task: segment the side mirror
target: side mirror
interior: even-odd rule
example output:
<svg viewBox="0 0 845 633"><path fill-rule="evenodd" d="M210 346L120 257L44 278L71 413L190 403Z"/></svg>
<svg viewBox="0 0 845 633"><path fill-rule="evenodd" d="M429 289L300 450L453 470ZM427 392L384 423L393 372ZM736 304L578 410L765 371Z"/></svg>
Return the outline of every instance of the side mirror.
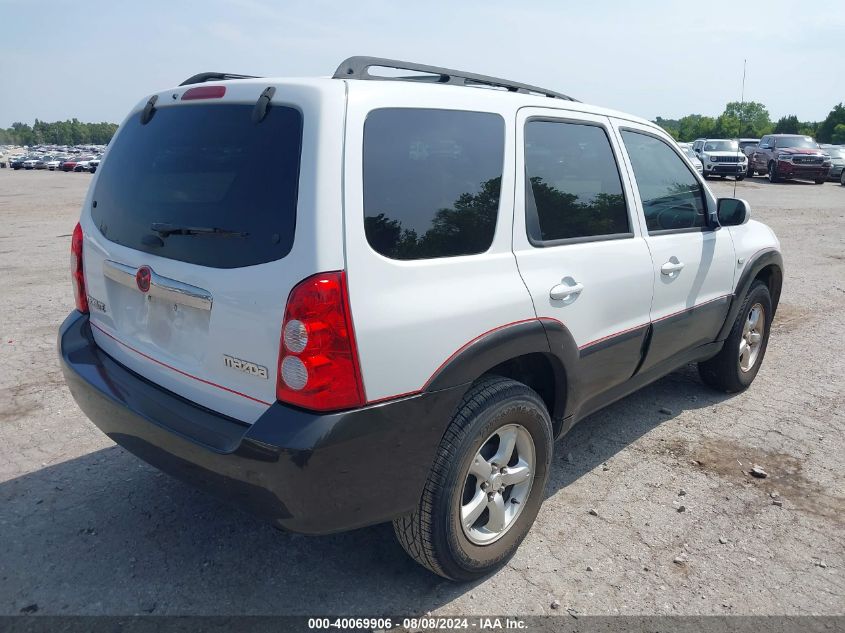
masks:
<svg viewBox="0 0 845 633"><path fill-rule="evenodd" d="M722 198L717 200L717 218L721 226L738 226L746 223L750 218L751 212L749 204L745 200L733 198Z"/></svg>

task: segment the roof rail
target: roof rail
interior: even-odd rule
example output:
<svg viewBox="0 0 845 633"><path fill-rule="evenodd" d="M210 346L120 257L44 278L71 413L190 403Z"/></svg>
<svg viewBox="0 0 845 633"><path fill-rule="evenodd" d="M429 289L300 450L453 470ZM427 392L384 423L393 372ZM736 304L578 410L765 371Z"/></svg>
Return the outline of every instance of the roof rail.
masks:
<svg viewBox="0 0 845 633"><path fill-rule="evenodd" d="M203 72L190 77L181 83L180 86L207 82L208 81L215 81L235 79L241 79L258 78L254 76L216 72Z"/></svg>
<svg viewBox="0 0 845 633"><path fill-rule="evenodd" d="M506 89L511 92L534 94L571 101L578 101L569 96L539 87L498 78L450 69L390 59L364 56L354 56L343 61L334 73L333 78L346 79L415 81L467 86L486 86ZM399 77L391 77L372 75L367 70L372 67L379 67L413 71L427 74L429 76Z"/></svg>

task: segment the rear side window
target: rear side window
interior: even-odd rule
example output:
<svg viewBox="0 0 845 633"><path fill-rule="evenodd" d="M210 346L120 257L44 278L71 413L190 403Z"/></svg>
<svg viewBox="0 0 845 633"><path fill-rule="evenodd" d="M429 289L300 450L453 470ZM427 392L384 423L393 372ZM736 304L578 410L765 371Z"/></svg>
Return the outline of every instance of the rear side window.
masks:
<svg viewBox="0 0 845 633"><path fill-rule="evenodd" d="M607 136L603 128L592 125L540 120L526 122L525 131L526 206L526 222L529 238L538 245L576 238L587 238L630 235L629 218L618 168Z"/></svg>
<svg viewBox="0 0 845 633"><path fill-rule="evenodd" d="M131 248L176 260L217 268L235 268L275 261L289 254L294 239L303 117L297 109L273 105L262 122L251 122L252 105L204 104L158 108L147 125L140 124L140 116L132 116L120 131L100 169L94 193L93 221L108 240Z"/></svg>
<svg viewBox="0 0 845 633"><path fill-rule="evenodd" d="M643 208L648 231L652 233L659 231L700 228L706 226L706 210L702 186L678 154L665 142L653 136L624 129L622 135L633 169Z"/></svg>
<svg viewBox="0 0 845 633"><path fill-rule="evenodd" d="M446 110L397 108L375 110L368 115L364 130L363 169L365 232L369 243L374 250L387 257L403 260L446 257L482 253L490 248L494 235L499 205L504 153L504 119L497 114Z"/></svg>

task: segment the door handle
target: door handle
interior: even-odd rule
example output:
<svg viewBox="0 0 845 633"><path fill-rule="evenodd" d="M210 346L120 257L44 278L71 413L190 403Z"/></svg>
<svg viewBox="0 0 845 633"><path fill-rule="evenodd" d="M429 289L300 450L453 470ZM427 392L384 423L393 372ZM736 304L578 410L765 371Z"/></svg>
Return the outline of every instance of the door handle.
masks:
<svg viewBox="0 0 845 633"><path fill-rule="evenodd" d="M561 300L569 298L581 292L584 288L583 284L577 282L572 285L562 283L554 286L550 289L549 294L550 298L556 300Z"/></svg>
<svg viewBox="0 0 845 633"><path fill-rule="evenodd" d="M673 261L670 260L661 266L661 273L664 275L670 276L681 271L685 265L677 260Z"/></svg>

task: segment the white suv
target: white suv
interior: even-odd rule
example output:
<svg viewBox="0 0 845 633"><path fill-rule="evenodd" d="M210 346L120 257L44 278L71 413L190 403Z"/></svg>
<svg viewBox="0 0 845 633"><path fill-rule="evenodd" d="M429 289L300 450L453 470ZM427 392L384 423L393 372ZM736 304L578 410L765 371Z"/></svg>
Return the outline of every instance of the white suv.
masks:
<svg viewBox="0 0 845 633"><path fill-rule="evenodd" d="M697 139L693 144L693 150L702 162L703 166L703 175L705 179L711 176L719 176L724 179L728 175L732 176L738 181L743 180L747 174L748 166L748 158L743 152L738 141L733 139Z"/></svg>
<svg viewBox="0 0 845 633"><path fill-rule="evenodd" d="M59 348L65 378L78 405L109 437L151 464L247 506L288 530L319 535L391 520L407 553L434 572L455 580L475 579L504 563L525 537L542 503L554 442L592 412L690 362L698 362L704 382L731 393L747 388L760 368L781 287L783 265L777 238L739 199L716 199L670 137L649 121L588 105L543 89L463 72L380 59L350 58L329 78L268 79L206 73L140 101L123 123L94 177L72 240L72 274L77 308L59 329ZM421 79L389 79L368 73L373 65L416 71Z"/></svg>

